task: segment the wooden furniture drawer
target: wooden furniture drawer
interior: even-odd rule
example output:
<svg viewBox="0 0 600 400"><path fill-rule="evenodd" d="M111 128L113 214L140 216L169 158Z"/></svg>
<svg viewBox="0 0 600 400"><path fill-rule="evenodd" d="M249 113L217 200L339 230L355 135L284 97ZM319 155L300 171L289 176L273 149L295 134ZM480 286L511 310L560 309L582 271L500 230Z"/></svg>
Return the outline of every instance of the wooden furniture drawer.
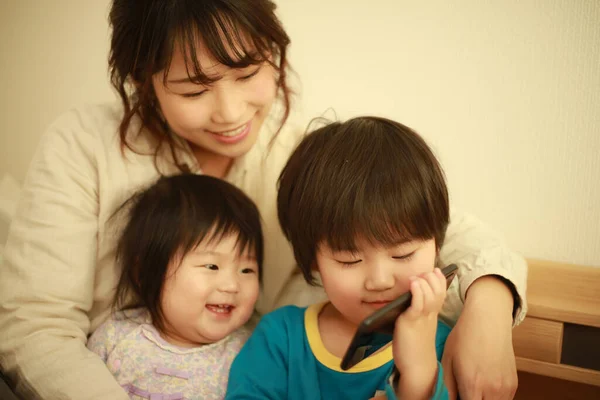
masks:
<svg viewBox="0 0 600 400"><path fill-rule="evenodd" d="M563 323L559 322L540 319L532 317L528 317L517 327L513 330L513 344L516 356L528 359L556 363L560 364L563 332Z"/></svg>
<svg viewBox="0 0 600 400"><path fill-rule="evenodd" d="M517 367L519 371L591 385L600 388L600 268L582 266L539 260L529 259L527 294L529 310L526 319L513 332L513 342L516 358Z"/></svg>

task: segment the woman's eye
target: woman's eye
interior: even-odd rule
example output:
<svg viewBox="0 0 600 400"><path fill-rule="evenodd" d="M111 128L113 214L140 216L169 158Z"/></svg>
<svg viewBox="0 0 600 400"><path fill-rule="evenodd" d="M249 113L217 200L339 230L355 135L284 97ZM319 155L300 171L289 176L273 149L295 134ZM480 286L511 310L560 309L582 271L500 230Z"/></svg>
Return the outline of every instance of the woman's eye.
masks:
<svg viewBox="0 0 600 400"><path fill-rule="evenodd" d="M259 67L253 72L248 75L244 76L239 78L239 80L245 81L250 79L258 74L258 72L262 69Z"/></svg>
<svg viewBox="0 0 600 400"><path fill-rule="evenodd" d="M405 255L399 256L393 256L392 258L394 259L407 261L410 260L415 253L415 251L414 251L410 253Z"/></svg>
<svg viewBox="0 0 600 400"><path fill-rule="evenodd" d="M202 96L205 92L206 94L207 90L202 90L202 91L190 93L186 93L180 95L183 97L188 98L196 98Z"/></svg>
<svg viewBox="0 0 600 400"><path fill-rule="evenodd" d="M204 265L204 267L210 270L214 270L215 271L219 269L219 267L217 265L213 264L208 264Z"/></svg>

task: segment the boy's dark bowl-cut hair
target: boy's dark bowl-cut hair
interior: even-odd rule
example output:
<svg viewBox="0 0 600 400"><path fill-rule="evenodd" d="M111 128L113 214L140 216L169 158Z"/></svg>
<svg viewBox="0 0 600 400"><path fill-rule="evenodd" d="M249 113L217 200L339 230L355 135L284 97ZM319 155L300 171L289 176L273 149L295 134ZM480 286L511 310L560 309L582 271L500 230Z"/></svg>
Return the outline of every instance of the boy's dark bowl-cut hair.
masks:
<svg viewBox="0 0 600 400"><path fill-rule="evenodd" d="M259 211L251 199L238 188L225 181L206 175L181 174L162 178L148 188L134 195L117 210L115 217L128 210L129 219L118 241L116 259L123 272L117 287L114 307L119 310L136 307L147 308L157 329L164 330L164 319L160 303L161 295L168 267L171 262L193 250L202 240L217 241L230 234L237 235L237 250L241 254L248 251L255 256L258 266L259 280L262 275L263 251L263 237Z"/></svg>
<svg viewBox="0 0 600 400"><path fill-rule="evenodd" d="M443 171L435 156L424 140L413 130L397 122L377 117L358 117L342 123L335 122L320 128L307 135L295 150L280 175L277 202L279 222L284 233L293 246L295 257L307 283L316 284L312 271L319 245L324 242L335 251L357 251L356 240L362 238L374 244L390 246L409 240L434 238L438 249L442 246L449 219L449 199Z"/></svg>

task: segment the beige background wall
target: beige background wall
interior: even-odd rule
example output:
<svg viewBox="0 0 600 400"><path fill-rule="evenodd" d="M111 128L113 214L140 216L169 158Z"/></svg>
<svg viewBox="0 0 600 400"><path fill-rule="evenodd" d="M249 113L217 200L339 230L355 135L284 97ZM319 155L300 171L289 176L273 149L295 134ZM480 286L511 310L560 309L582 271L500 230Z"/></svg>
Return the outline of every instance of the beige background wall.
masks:
<svg viewBox="0 0 600 400"><path fill-rule="evenodd" d="M455 1L345 0L279 0L281 16L293 41L291 60L303 83L301 106L307 119L333 107L341 119L361 114L377 114L397 119L422 133L440 156L447 173L454 205L476 215L504 234L510 246L528 256L600 266L600 3L596 0ZM0 176L8 173L22 180L44 127L61 112L76 104L114 99L107 80L105 61L108 49L107 0L22 0L0 1Z"/></svg>

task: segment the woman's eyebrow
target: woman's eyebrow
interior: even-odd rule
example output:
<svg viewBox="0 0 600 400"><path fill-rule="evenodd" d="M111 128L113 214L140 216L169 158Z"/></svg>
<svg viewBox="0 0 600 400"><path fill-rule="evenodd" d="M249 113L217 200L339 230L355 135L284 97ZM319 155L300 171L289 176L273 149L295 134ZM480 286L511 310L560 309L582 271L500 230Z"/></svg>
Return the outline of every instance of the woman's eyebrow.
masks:
<svg viewBox="0 0 600 400"><path fill-rule="evenodd" d="M215 75L213 76L205 76L203 80L202 78L198 76L186 76L185 78L181 78L169 79L167 82L171 84L194 83L200 82L205 79L209 81L210 82L214 82L219 80L223 78L221 75Z"/></svg>

